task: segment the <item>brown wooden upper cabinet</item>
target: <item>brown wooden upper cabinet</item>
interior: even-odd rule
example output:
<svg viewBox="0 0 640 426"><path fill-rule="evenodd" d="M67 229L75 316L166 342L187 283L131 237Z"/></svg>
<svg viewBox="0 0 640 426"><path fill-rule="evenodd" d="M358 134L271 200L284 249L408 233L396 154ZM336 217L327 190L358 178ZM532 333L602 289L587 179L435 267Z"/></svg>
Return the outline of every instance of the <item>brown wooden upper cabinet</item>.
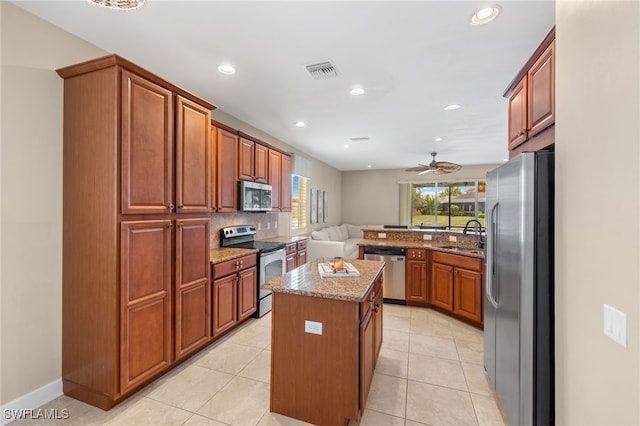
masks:
<svg viewBox="0 0 640 426"><path fill-rule="evenodd" d="M211 142L212 147L211 164L213 169L211 175L212 182L210 186L212 191L212 211L219 213L233 213L237 212L237 206L238 152L238 136L236 132L216 126L211 126Z"/></svg>
<svg viewBox="0 0 640 426"><path fill-rule="evenodd" d="M122 169L121 210L123 214L206 213L210 208L210 164L210 135L209 130L210 110L165 88L127 70L122 70Z"/></svg>
<svg viewBox="0 0 640 426"><path fill-rule="evenodd" d="M267 173L267 158L268 148L260 144L243 137L240 137L238 155L238 179L258 182L263 183L267 183L268 178Z"/></svg>
<svg viewBox="0 0 640 426"><path fill-rule="evenodd" d="M536 151L555 143L555 130L553 126L555 122L555 27L546 37L539 47L505 92L504 96L508 98L508 145L510 152L510 159L521 152L530 151Z"/></svg>
<svg viewBox="0 0 640 426"><path fill-rule="evenodd" d="M272 211L281 211L282 178L282 154L278 151L270 149L269 152L269 177L268 182L272 187Z"/></svg>

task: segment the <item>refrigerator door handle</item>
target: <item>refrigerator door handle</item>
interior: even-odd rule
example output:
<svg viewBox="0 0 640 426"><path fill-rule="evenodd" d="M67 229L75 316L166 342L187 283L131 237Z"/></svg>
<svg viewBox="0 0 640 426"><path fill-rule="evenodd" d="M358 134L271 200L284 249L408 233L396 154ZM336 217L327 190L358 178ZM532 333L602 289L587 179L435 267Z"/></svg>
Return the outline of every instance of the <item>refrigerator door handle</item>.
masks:
<svg viewBox="0 0 640 426"><path fill-rule="evenodd" d="M490 207L488 221L491 226L491 231L490 238L488 238L487 251L486 283L485 290L488 301L496 308L498 307L498 303L494 296L494 283L493 279L494 275L494 262L497 243L496 237L497 237L498 212L499 202L497 202Z"/></svg>

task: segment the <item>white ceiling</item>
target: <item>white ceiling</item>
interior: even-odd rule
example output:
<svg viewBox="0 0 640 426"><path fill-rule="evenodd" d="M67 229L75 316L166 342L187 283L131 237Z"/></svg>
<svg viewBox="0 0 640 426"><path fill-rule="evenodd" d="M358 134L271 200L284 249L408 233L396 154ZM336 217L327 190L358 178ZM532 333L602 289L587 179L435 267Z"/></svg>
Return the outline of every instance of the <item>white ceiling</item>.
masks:
<svg viewBox="0 0 640 426"><path fill-rule="evenodd" d="M96 7L83 0L19 1L11 2L109 52L115 53L216 104L220 109L341 170L406 168L431 162L430 151L438 151L437 160L467 165L500 163L506 156L507 103L501 95L554 24L554 1L350 1L177 1L147 0L147 4L137 11L122 12ZM326 60L332 61L341 74L333 79L313 80L303 66ZM503 11L495 21L485 26L470 26L471 15L478 9L489 4L499 4ZM238 69L233 77L219 74L216 67L226 61ZM366 89L366 94L355 98L348 93L355 85ZM443 107L454 102L463 106L457 111L444 112ZM308 125L301 129L293 124L303 119ZM369 137L368 141L351 142L356 137Z"/></svg>

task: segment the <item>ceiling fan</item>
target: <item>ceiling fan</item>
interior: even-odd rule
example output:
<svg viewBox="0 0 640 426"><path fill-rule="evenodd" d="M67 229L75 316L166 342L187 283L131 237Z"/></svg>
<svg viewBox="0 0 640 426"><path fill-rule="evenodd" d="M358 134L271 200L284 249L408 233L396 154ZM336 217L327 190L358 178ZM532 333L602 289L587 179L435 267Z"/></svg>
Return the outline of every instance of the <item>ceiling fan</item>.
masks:
<svg viewBox="0 0 640 426"><path fill-rule="evenodd" d="M406 169L406 171L411 172L420 172L417 174L421 175L430 172L432 172L437 175L451 173L460 170L462 166L458 164L447 162L440 161L436 162L435 158L438 152L431 152L431 155L433 158L432 162L427 165L419 164L419 166Z"/></svg>

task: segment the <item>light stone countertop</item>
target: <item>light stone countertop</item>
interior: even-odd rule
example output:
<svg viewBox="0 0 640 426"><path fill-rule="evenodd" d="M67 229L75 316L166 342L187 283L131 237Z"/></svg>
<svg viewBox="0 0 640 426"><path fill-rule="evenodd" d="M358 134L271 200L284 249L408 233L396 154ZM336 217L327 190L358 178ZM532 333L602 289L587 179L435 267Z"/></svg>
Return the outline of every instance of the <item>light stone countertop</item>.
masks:
<svg viewBox="0 0 640 426"><path fill-rule="evenodd" d="M445 248L451 246L456 246L456 242L451 242L447 243L431 241L413 241L391 240L381 240L365 239L358 243L358 246L383 247L426 249L433 250L471 257L485 259L484 249L466 249L462 247L455 249Z"/></svg>
<svg viewBox="0 0 640 426"><path fill-rule="evenodd" d="M357 302L362 302L378 274L380 274L386 262L369 260L347 259L360 273L360 277L321 278L318 269L318 261L309 262L291 271L264 284L263 288L276 292Z"/></svg>
<svg viewBox="0 0 640 426"><path fill-rule="evenodd" d="M275 242L288 244L291 243L309 239L309 236L299 235L301 236L282 236L263 239L257 240L259 241L270 242Z"/></svg>
<svg viewBox="0 0 640 426"><path fill-rule="evenodd" d="M259 251L256 249L234 248L230 247L222 247L220 248L216 248L210 251L210 263L213 264L219 263L241 257L247 255L254 254Z"/></svg>

